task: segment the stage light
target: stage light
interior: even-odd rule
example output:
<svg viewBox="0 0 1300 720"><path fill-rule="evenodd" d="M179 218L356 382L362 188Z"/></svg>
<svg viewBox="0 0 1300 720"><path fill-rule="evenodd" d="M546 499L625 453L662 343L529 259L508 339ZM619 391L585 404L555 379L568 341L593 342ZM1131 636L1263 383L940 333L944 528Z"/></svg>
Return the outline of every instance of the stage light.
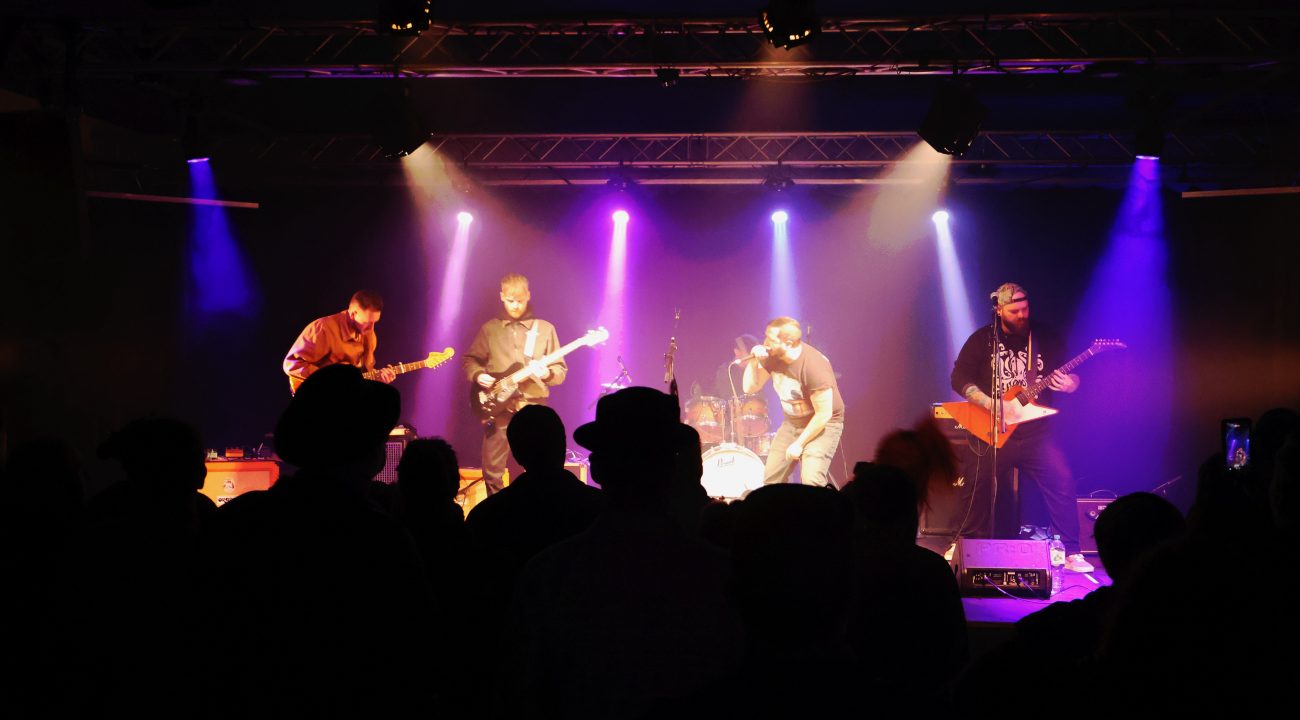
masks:
<svg viewBox="0 0 1300 720"><path fill-rule="evenodd" d="M378 13L378 28L381 33L417 35L431 25L431 0L381 0Z"/></svg>
<svg viewBox="0 0 1300 720"><path fill-rule="evenodd" d="M182 150L187 163L192 164L209 162L211 155L211 151L207 135L204 128L203 121L198 112L191 112L186 115L184 128L181 140Z"/></svg>
<svg viewBox="0 0 1300 720"><path fill-rule="evenodd" d="M629 220L629 214L623 210L618 210L613 213L612 218L616 224L627 224Z"/></svg>
<svg viewBox="0 0 1300 720"><path fill-rule="evenodd" d="M794 186L795 182L793 178L778 164L776 168L769 172L763 181L763 185L769 189L778 192L782 192Z"/></svg>
<svg viewBox="0 0 1300 720"><path fill-rule="evenodd" d="M383 115L378 133L375 139L386 157L405 157L415 152L428 140L429 134L413 105L409 86L403 83L390 102L389 111Z"/></svg>
<svg viewBox="0 0 1300 720"><path fill-rule="evenodd" d="M1135 158L1142 160L1158 160L1162 154L1165 134L1164 129L1157 119L1148 116L1137 129L1135 137Z"/></svg>
<svg viewBox="0 0 1300 720"><path fill-rule="evenodd" d="M948 155L960 156L968 150L978 135L981 125L987 114L986 110L969 87L949 81L940 85L918 132L920 136L937 152Z"/></svg>
<svg viewBox="0 0 1300 720"><path fill-rule="evenodd" d="M788 213L783 210L777 210L771 214L771 220L775 223L782 224L786 223L788 219Z"/></svg>
<svg viewBox="0 0 1300 720"><path fill-rule="evenodd" d="M680 78L680 70L676 68L657 68L654 75L665 88L674 86Z"/></svg>
<svg viewBox="0 0 1300 720"><path fill-rule="evenodd" d="M946 210L938 210L932 214L932 221L937 224L948 222L950 216Z"/></svg>
<svg viewBox="0 0 1300 720"><path fill-rule="evenodd" d="M776 47L789 49L812 40L821 32L821 22L817 15L814 0L773 0L769 5L759 11L760 25L767 40Z"/></svg>
<svg viewBox="0 0 1300 720"><path fill-rule="evenodd" d="M472 223L474 218L470 212L462 211L457 214L457 220L460 225L468 225Z"/></svg>

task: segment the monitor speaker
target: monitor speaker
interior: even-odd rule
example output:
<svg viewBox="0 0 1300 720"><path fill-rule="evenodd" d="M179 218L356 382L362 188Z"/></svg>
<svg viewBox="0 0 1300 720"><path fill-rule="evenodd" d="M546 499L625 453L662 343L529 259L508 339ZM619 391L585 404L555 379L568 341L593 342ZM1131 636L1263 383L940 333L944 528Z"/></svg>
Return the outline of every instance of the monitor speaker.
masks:
<svg viewBox="0 0 1300 720"><path fill-rule="evenodd" d="M1052 591L1050 552L1047 540L1003 540L962 538L957 543L956 556L959 585L963 595L1000 595L1004 593L1019 596L1049 597Z"/></svg>

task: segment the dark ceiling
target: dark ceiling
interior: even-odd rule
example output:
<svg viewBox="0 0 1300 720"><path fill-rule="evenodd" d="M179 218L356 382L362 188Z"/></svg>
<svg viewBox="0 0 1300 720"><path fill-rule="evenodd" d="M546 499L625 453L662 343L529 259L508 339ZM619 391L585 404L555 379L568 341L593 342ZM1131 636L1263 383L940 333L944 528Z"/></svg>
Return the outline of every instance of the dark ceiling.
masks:
<svg viewBox="0 0 1300 720"><path fill-rule="evenodd" d="M1283 3L1034 3L1032 15L1009 3L817 3L824 33L812 44L789 51L771 49L757 32L757 2L559 3L435 3L434 26L416 38L380 34L365 2L140 1L128 3L34 2L0 20L0 110L37 108L79 121L92 183L163 184L173 181L184 128L197 125L225 160L224 171L248 181L302 182L393 177L375 136L397 114L412 111L438 144L482 179L500 182L538 177L597 181L616 171L673 181L723 169L749 182L783 161L798 178L835 180L871 176L897 158L888 144L915 131L937 86L957 72L988 109L984 136L961 161L970 180L992 181L1044 177L1106 183L1131 161L1137 127L1155 117L1164 131L1171 172L1196 175L1201 186L1295 182L1300 143L1300 100L1296 73L1300 10ZM680 78L667 88L655 72L665 68ZM736 135L730 156L711 150ZM651 135L640 145L622 136Z"/></svg>

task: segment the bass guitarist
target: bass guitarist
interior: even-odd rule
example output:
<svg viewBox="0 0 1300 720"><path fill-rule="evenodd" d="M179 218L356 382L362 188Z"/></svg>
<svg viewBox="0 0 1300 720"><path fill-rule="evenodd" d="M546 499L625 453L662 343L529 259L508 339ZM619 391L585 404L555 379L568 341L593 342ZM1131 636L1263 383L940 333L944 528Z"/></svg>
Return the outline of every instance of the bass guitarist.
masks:
<svg viewBox="0 0 1300 720"><path fill-rule="evenodd" d="M499 379L526 367L531 371L528 379L520 383L516 394L492 415L485 419L482 452L483 477L488 493L492 494L502 489L502 479L508 461L509 451L506 430L514 412L528 404L544 404L550 387L562 383L567 373L567 365L562 358L546 366L536 360L552 353L559 347L558 336L552 323L533 316L528 280L523 275L512 273L501 278L500 289L501 313L483 324L464 356L463 365L467 379L479 388L490 389Z"/></svg>
<svg viewBox="0 0 1300 720"><path fill-rule="evenodd" d="M1031 331L1029 301L1025 289L1014 283L1005 283L991 294L999 330L995 335L992 323L975 331L965 342L955 362L951 377L952 388L971 403L993 413L996 398L1011 387L1032 385L1045 370L1064 360L1057 338L1044 327ZM1066 550L1066 569L1090 573L1093 569L1080 552L1075 480L1065 457L1052 436L1051 418L1020 424L997 453L997 474L1007 488L1013 467L1036 482L1045 500L1052 526L1059 533ZM966 537L992 537L994 521L994 489L991 445L975 437L970 437L962 453L971 496L966 499L968 510L959 535ZM1047 378L1047 387L1056 392L1074 393L1080 385L1079 376L1055 371ZM1017 424L1019 405L1014 401L1003 401L1002 412L1007 424ZM994 367L999 388L990 387Z"/></svg>

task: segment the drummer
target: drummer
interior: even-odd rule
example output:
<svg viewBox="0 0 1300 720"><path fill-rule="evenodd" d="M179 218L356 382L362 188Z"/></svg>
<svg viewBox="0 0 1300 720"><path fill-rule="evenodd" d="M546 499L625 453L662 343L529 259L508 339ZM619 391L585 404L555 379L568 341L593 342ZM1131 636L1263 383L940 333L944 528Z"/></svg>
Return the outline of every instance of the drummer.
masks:
<svg viewBox="0 0 1300 720"><path fill-rule="evenodd" d="M743 334L733 339L733 353L734 359L724 363L716 371L714 395L725 400L733 398L743 394L741 374L738 361L744 360L753 346L759 344L760 340L751 334Z"/></svg>

